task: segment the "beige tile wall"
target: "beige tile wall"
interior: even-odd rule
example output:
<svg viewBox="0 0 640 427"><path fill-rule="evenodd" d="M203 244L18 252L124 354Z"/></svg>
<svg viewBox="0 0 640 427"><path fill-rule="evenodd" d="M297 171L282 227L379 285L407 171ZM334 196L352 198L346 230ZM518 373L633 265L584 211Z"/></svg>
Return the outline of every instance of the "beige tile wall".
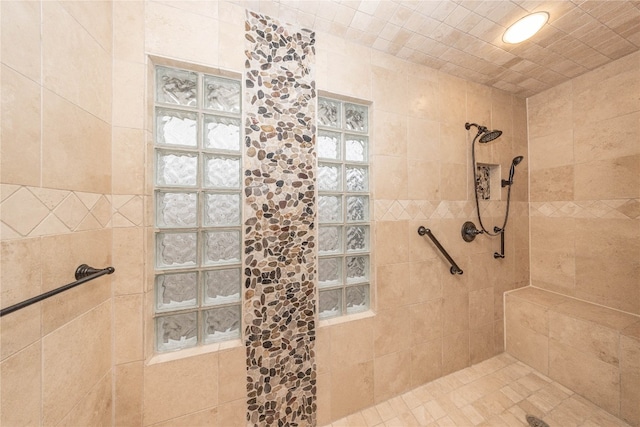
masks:
<svg viewBox="0 0 640 427"><path fill-rule="evenodd" d="M533 285L636 314L640 313L640 167L640 54L635 53L528 99L528 114L531 164L531 277Z"/></svg>
<svg viewBox="0 0 640 427"><path fill-rule="evenodd" d="M1 104L2 152L0 168L2 277L0 296L3 308L73 281L75 268L84 262L97 268L111 265L112 227L111 168L112 56L111 6L110 2L1 2ZM112 317L111 276L106 276L4 317L0 322L0 425L104 425L112 423Z"/></svg>
<svg viewBox="0 0 640 427"><path fill-rule="evenodd" d="M504 93L398 60L326 34L317 36L318 69L317 88L328 92L372 102L373 178L375 249L375 316L343 323L321 322L317 342L319 424L324 424L399 394L430 380L481 361L503 351L502 292L528 283L528 248L526 114L524 101ZM494 261L493 252L499 250L499 240L481 236L472 243L463 242L459 230L465 220L475 220L470 161L471 140L463 126L467 120L504 130L504 134L496 143L478 147L478 157L485 162L501 164L505 175L514 155L525 155L525 161L518 168L506 244L507 255L504 260ZM419 225L429 227L465 272L462 276L451 276L448 265L428 239L417 234ZM504 212L504 202L483 203L486 226L498 225ZM343 55L349 51L351 59Z"/></svg>
<svg viewBox="0 0 640 427"><path fill-rule="evenodd" d="M114 202L118 202L130 215L114 215L113 244L112 250L114 262L120 273L113 278L114 378L115 425L142 425L143 417L145 366L145 334L144 330L146 309L145 296L146 261L145 250L146 239L145 230L147 194L145 186L147 182L145 165L148 137L145 133L146 69L146 58L144 54L144 2L113 2L113 85L112 187Z"/></svg>
<svg viewBox="0 0 640 427"><path fill-rule="evenodd" d="M244 66L244 9L220 2L113 2L113 48L114 66L113 89L113 204L121 206L113 216L113 258L123 274L114 278L114 313L115 417L117 425L245 425L246 375L244 347L240 341L185 352L154 357L154 330L152 318L154 300L153 285L153 181L153 62L158 61L168 64L186 64L240 74Z"/></svg>

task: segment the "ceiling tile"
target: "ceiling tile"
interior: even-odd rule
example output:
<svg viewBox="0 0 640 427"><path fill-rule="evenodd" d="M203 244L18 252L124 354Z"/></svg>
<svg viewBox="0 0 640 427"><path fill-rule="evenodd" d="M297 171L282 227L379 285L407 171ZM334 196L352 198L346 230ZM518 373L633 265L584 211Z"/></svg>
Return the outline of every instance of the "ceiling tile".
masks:
<svg viewBox="0 0 640 427"><path fill-rule="evenodd" d="M466 32L470 32L477 24L485 18L479 15L474 12L470 12L460 23L455 26L462 31Z"/></svg>
<svg viewBox="0 0 640 427"><path fill-rule="evenodd" d="M322 2L322 6L317 8L317 17L332 21L336 15L340 6L331 2ZM319 1L315 3L320 3Z"/></svg>
<svg viewBox="0 0 640 427"><path fill-rule="evenodd" d="M574 31L593 20L593 18L587 13L579 8L575 8L564 15L558 19L553 20L550 24L554 27L563 31L566 33L570 33Z"/></svg>
<svg viewBox="0 0 640 427"><path fill-rule="evenodd" d="M400 31L401 27L396 25L389 22L387 22L379 34L380 37L386 40L394 40L394 39L398 33Z"/></svg>
<svg viewBox="0 0 640 427"><path fill-rule="evenodd" d="M413 33L403 28L400 28L396 35L393 37L392 41L399 44L404 45L408 42L408 41L413 35Z"/></svg>
<svg viewBox="0 0 640 427"><path fill-rule="evenodd" d="M381 3L380 0L368 0L360 2L360 3L357 9L361 12L371 15L373 15L378 7L379 4Z"/></svg>
<svg viewBox="0 0 640 427"><path fill-rule="evenodd" d="M455 2L449 1L441 1L439 2L431 2L434 3L438 3L438 6L428 15L432 18L444 22L445 19L454 11L457 6Z"/></svg>
<svg viewBox="0 0 640 427"><path fill-rule="evenodd" d="M473 12L460 5L455 6L457 7L442 21L450 25L456 27L469 15Z"/></svg>
<svg viewBox="0 0 640 427"><path fill-rule="evenodd" d="M383 1L379 3L374 14L377 18L388 20L390 16L394 14L398 8L398 6L395 2L389 1Z"/></svg>
<svg viewBox="0 0 640 427"><path fill-rule="evenodd" d="M400 26L403 26L412 15L414 15L414 11L404 5L400 4L397 8L395 12L389 19L390 22Z"/></svg>
<svg viewBox="0 0 640 427"><path fill-rule="evenodd" d="M373 16L357 10L351 22L351 27L357 29L361 31L366 31L373 20Z"/></svg>
<svg viewBox="0 0 640 427"><path fill-rule="evenodd" d="M603 1L599 0L486 0L482 1L460 0L423 1L391 0L286 0L276 1L228 0L234 3L267 14L279 19L354 42L417 64L424 65L477 83L484 84L524 97L533 95L640 49L640 0ZM550 16L549 21L537 35L521 44L511 45L502 42L502 34L508 26L528 13L545 10Z"/></svg>
<svg viewBox="0 0 640 427"><path fill-rule="evenodd" d="M343 25L348 26L350 25L354 15L355 15L356 10L345 5L341 4L336 4L336 13L333 21Z"/></svg>

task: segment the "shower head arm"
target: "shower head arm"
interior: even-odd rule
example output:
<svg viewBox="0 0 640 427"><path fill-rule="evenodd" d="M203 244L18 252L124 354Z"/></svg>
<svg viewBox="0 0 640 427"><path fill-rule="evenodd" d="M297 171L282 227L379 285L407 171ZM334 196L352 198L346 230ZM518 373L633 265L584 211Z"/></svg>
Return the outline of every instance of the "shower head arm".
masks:
<svg viewBox="0 0 640 427"><path fill-rule="evenodd" d="M478 130L478 135L479 135L488 131L488 128L484 126L479 125L475 123L467 123L469 122L465 123L465 128L466 130L470 130L471 126L475 126Z"/></svg>

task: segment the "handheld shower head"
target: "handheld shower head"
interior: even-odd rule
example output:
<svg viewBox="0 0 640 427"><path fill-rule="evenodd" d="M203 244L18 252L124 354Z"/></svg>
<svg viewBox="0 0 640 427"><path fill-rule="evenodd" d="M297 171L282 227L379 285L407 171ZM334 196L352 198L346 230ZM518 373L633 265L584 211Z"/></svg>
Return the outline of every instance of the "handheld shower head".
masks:
<svg viewBox="0 0 640 427"><path fill-rule="evenodd" d="M512 166L516 166L522 161L524 157L522 156L516 156L512 161Z"/></svg>
<svg viewBox="0 0 640 427"><path fill-rule="evenodd" d="M523 158L523 156L516 156L512 161L512 162L509 173L508 180L502 180L502 187L504 187L508 185L512 185L515 172L515 167L522 162Z"/></svg>

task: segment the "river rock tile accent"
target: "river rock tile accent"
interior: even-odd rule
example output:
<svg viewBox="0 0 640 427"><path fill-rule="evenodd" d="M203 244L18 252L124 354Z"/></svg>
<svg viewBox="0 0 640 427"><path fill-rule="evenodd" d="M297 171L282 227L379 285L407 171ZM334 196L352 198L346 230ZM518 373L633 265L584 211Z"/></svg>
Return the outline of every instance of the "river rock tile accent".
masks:
<svg viewBox="0 0 640 427"><path fill-rule="evenodd" d="M246 29L245 98L245 149L244 172L245 198L245 250L244 321L247 362L248 424L259 426L311 426L316 424L316 371L314 349L315 335L316 281L316 203L315 192L316 170L316 119L315 102L316 94L313 70L315 55L315 35L312 31L292 29L266 16L247 11Z"/></svg>

